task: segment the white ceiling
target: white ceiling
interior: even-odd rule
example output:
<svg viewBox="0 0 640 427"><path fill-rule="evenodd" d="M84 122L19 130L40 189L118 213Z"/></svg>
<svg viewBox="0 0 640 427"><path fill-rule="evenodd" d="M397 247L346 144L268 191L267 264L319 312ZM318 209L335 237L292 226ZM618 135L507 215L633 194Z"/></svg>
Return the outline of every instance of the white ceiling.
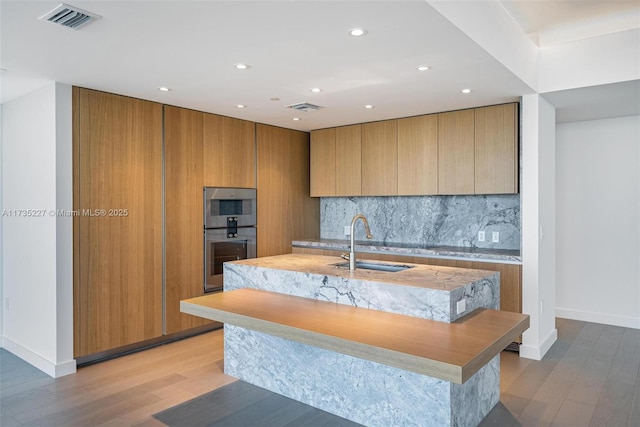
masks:
<svg viewBox="0 0 640 427"><path fill-rule="evenodd" d="M77 31L36 19L61 3L57 1L2 1L0 5L0 67L7 69L0 74L0 102L6 102L54 81L295 129L305 130L472 107L512 101L534 91L424 1L81 1L69 0L70 4L100 15L101 19ZM504 7L529 34L541 34L559 25L553 12L561 2L560 24L581 15L566 2L502 1ZM305 101L322 106L320 111L296 112L285 106ZM369 32L365 37L355 38L348 35L347 30L362 26ZM233 65L240 62L251 64L248 70L236 70ZM425 64L432 66L430 71L418 72L415 67ZM171 92L158 92L158 86L170 86ZM617 10L619 2L606 2L611 6L608 10ZM474 90L468 95L461 94L460 90L467 87ZM309 91L314 87L323 88L317 95ZM593 7L594 14L603 15L603 10ZM364 110L364 104L374 104L374 109ZM246 104L246 109L236 109L235 104Z"/></svg>

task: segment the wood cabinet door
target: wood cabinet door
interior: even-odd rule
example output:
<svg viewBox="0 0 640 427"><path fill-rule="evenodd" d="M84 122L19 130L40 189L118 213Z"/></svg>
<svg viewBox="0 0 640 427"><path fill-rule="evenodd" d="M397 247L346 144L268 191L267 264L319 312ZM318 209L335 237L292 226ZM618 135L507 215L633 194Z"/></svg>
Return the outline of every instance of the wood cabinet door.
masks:
<svg viewBox="0 0 640 427"><path fill-rule="evenodd" d="M311 132L310 149L310 193L311 197L336 196L336 128L329 128Z"/></svg>
<svg viewBox="0 0 640 427"><path fill-rule="evenodd" d="M309 134L302 132L267 125L257 124L257 174L258 178L257 195L257 253L259 257L291 253L293 239L319 239L319 199L309 197Z"/></svg>
<svg viewBox="0 0 640 427"><path fill-rule="evenodd" d="M74 207L82 213L75 218L74 257L74 356L81 357L162 336L162 104L85 89L74 88Z"/></svg>
<svg viewBox="0 0 640 427"><path fill-rule="evenodd" d="M438 114L438 193L442 195L469 194L474 194L475 190L474 156L474 110L463 110Z"/></svg>
<svg viewBox="0 0 640 427"><path fill-rule="evenodd" d="M203 126L204 113L165 105L165 273L165 322L166 334L171 334L209 323L205 319L180 313L179 300L203 295L204 272L203 213Z"/></svg>
<svg viewBox="0 0 640 427"><path fill-rule="evenodd" d="M361 149L361 133L362 125L353 125L338 127L336 129L336 157L335 161L336 167L336 196L358 196L362 194L362 188L361 184L362 180Z"/></svg>
<svg viewBox="0 0 640 427"><path fill-rule="evenodd" d="M437 194L438 190L438 115L432 114L402 119L398 119L398 195L424 195Z"/></svg>
<svg viewBox="0 0 640 427"><path fill-rule="evenodd" d="M255 123L248 121L212 114L203 113L203 152L204 160L203 164L204 186L255 188Z"/></svg>
<svg viewBox="0 0 640 427"><path fill-rule="evenodd" d="M377 122L362 124L362 196L388 195L396 195L398 191L397 158L397 119Z"/></svg>
<svg viewBox="0 0 640 427"><path fill-rule="evenodd" d="M518 192L518 161L517 138L518 126L517 103L475 108L475 194L506 194Z"/></svg>

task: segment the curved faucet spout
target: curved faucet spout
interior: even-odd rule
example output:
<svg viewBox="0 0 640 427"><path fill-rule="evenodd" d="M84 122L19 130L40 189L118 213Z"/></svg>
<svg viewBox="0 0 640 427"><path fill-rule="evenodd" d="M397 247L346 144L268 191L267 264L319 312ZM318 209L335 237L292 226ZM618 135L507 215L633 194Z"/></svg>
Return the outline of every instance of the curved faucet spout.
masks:
<svg viewBox="0 0 640 427"><path fill-rule="evenodd" d="M358 219L362 220L364 225L367 239L372 239L373 237L370 230L368 222L366 218L363 214L356 214L353 218L351 223L350 232L350 249L349 260L350 270L355 270L356 262L356 257L354 248L355 244L354 241L355 229L355 225Z"/></svg>

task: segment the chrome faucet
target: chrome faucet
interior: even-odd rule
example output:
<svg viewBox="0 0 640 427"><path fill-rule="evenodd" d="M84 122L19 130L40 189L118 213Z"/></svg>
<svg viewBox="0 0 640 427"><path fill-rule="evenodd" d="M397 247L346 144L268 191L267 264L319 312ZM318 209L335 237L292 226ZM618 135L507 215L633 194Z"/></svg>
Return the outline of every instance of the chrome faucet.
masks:
<svg viewBox="0 0 640 427"><path fill-rule="evenodd" d="M350 242L349 265L349 269L353 271L356 266L356 257L355 253L354 246L355 225L358 219L361 219L364 225L367 239L372 239L373 235L371 234L368 222L365 216L361 214L358 214L353 217L351 224L350 231Z"/></svg>

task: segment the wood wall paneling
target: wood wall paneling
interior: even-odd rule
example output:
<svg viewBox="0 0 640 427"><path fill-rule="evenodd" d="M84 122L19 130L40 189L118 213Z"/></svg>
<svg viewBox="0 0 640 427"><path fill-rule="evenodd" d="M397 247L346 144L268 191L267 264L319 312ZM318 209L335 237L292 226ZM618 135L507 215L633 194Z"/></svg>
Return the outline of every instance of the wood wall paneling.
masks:
<svg viewBox="0 0 640 427"><path fill-rule="evenodd" d="M518 122L517 111L517 104L513 103L475 109L475 194L502 194L517 193L518 160L517 143Z"/></svg>
<svg viewBox="0 0 640 427"><path fill-rule="evenodd" d="M398 195L426 195L438 193L438 118L436 114L400 119L398 121Z"/></svg>
<svg viewBox="0 0 640 427"><path fill-rule="evenodd" d="M74 350L75 358L157 337L162 334L162 104L78 88L74 93L74 144L75 173L74 208L83 213L76 220L75 255L77 279L75 290L74 312L75 325Z"/></svg>
<svg viewBox="0 0 640 427"><path fill-rule="evenodd" d="M292 239L319 238L319 199L309 197L309 134L272 126L257 124L257 198L257 253L259 257L290 253Z"/></svg>
<svg viewBox="0 0 640 427"><path fill-rule="evenodd" d="M398 180L397 159L397 119L377 122L362 124L362 195L366 196L385 195L396 195L398 190L397 184Z"/></svg>
<svg viewBox="0 0 640 427"><path fill-rule="evenodd" d="M336 128L336 157L335 161L336 167L336 173L335 196L358 196L362 194L361 153L361 132L362 126L358 124L356 125L343 126Z"/></svg>
<svg viewBox="0 0 640 427"><path fill-rule="evenodd" d="M336 196L336 128L311 131L310 152L310 193L311 197Z"/></svg>
<svg viewBox="0 0 640 427"><path fill-rule="evenodd" d="M179 300L203 295L204 265L203 226L203 186L204 174L203 139L204 113L165 105L165 290L166 296L165 311L166 333L170 334L206 324L204 319L180 313Z"/></svg>
<svg viewBox="0 0 640 427"><path fill-rule="evenodd" d="M467 194L474 194L474 181L475 177L474 170L474 110L462 110L438 114L438 193L444 195Z"/></svg>
<svg viewBox="0 0 640 427"><path fill-rule="evenodd" d="M203 153L204 161L203 165L204 185L209 186L255 188L255 123L249 121L205 113L203 113Z"/></svg>

